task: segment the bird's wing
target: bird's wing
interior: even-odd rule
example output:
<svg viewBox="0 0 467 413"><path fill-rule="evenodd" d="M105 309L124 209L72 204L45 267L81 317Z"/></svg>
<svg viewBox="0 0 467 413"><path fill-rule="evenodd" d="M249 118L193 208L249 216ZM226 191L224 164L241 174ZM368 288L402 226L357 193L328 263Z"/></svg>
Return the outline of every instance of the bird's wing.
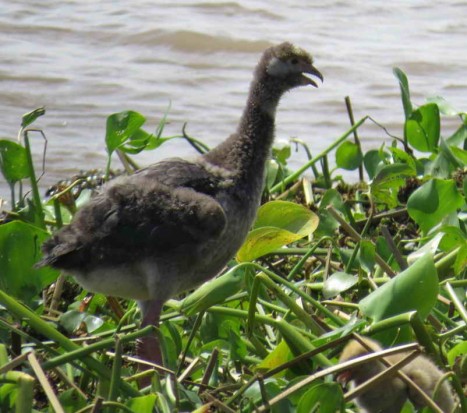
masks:
<svg viewBox="0 0 467 413"><path fill-rule="evenodd" d="M161 183L170 187L180 187L191 188L198 192L211 195L215 195L220 190L232 184L232 173L223 168L209 166L203 163L202 158L197 162L192 162L179 158L170 158L152 165L137 172L134 176L135 181L152 180L156 180Z"/></svg>
<svg viewBox="0 0 467 413"><path fill-rule="evenodd" d="M223 208L212 195L218 191L218 183L220 179L196 164L180 160L172 160L156 164L134 175L117 180L78 211L72 224L57 232L43 247L45 257L41 263L71 270L76 267L81 268L132 261L145 256L163 254L182 245L194 248L209 240L214 239L222 233L226 225L226 218Z"/></svg>

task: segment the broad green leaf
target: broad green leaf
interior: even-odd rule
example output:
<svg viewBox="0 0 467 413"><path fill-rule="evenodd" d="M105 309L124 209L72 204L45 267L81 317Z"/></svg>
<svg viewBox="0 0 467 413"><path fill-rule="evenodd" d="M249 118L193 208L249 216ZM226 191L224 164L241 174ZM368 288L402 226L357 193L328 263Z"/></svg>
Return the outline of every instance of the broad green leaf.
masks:
<svg viewBox="0 0 467 413"><path fill-rule="evenodd" d="M281 340L279 343L255 368L259 371L265 371L273 369L291 360L292 358L292 354L288 346L284 340ZM284 376L287 370L285 369L273 377L280 377Z"/></svg>
<svg viewBox="0 0 467 413"><path fill-rule="evenodd" d="M359 304L361 312L375 322L380 321L389 317L407 312L416 310L422 319L426 318L436 303L439 286L439 282L437 272L431 254L427 254L418 260L411 266L361 300Z"/></svg>
<svg viewBox="0 0 467 413"><path fill-rule="evenodd" d="M440 228L439 230L442 236L442 240L439 245L441 250L446 251L450 251L456 248L467 244L467 239L466 235L459 227L451 226L447 225Z"/></svg>
<svg viewBox="0 0 467 413"><path fill-rule="evenodd" d="M380 150L374 149L366 152L363 158L363 162L368 175L370 180L374 178L378 170L384 165L384 161L379 154L381 154Z"/></svg>
<svg viewBox="0 0 467 413"><path fill-rule="evenodd" d="M223 275L202 285L191 294L184 299L181 307L181 311L188 315L192 315L204 310L205 310L213 305L221 303L231 296L238 292L244 285L244 276L246 271L244 267L234 267Z"/></svg>
<svg viewBox="0 0 467 413"><path fill-rule="evenodd" d="M271 201L262 205L258 210L256 220L253 227L255 229L262 227L277 227L304 236L311 234L316 228L318 224L318 217L313 212L301 205L292 202L282 201Z"/></svg>
<svg viewBox="0 0 467 413"><path fill-rule="evenodd" d="M404 111L406 120L408 119L413 110L410 97L410 93L408 80L406 75L401 69L397 68L393 68L393 73L399 82L401 93L401 97Z"/></svg>
<svg viewBox="0 0 467 413"><path fill-rule="evenodd" d="M461 246L458 252L453 268L455 273L458 274L467 267L467 241L465 244Z"/></svg>
<svg viewBox="0 0 467 413"><path fill-rule="evenodd" d="M67 331L71 333L77 330L80 326L86 316L85 312L74 310L69 310L60 316L59 320L59 324Z"/></svg>
<svg viewBox="0 0 467 413"><path fill-rule="evenodd" d="M6 180L11 184L23 179L30 177L30 171L27 159L26 149L18 143L8 140L0 140L0 168Z"/></svg>
<svg viewBox="0 0 467 413"><path fill-rule="evenodd" d="M388 208L395 208L399 203L397 197L398 192L400 187L404 185L407 177L414 176L417 174L415 172L410 166L406 164L397 163L397 164L384 165L377 173L370 185L370 191L377 201L387 204Z"/></svg>
<svg viewBox="0 0 467 413"><path fill-rule="evenodd" d="M431 164L432 165L428 164L425 174L431 175L432 177L439 178L449 178L452 174L455 169L462 168L466 163L462 161L463 152L467 154L467 152L461 149L454 146L450 147L445 142L441 137L439 147L439 153ZM460 155L460 159L454 155L454 150Z"/></svg>
<svg viewBox="0 0 467 413"><path fill-rule="evenodd" d="M375 264L375 245L371 241L365 240L360 241L360 246L358 254L358 258L361 266L367 273L371 273L373 271Z"/></svg>
<svg viewBox="0 0 467 413"><path fill-rule="evenodd" d="M344 412L344 399L341 386L337 383L319 383L312 386L301 398L297 407L296 413L307 413L311 412L322 413L329 413Z"/></svg>
<svg viewBox="0 0 467 413"><path fill-rule="evenodd" d="M39 117L44 115L45 113L45 108L41 107L34 110L23 115L22 117L21 128L25 128L31 124Z"/></svg>
<svg viewBox="0 0 467 413"><path fill-rule="evenodd" d="M345 216L347 216L347 208L344 202L340 193L336 189L332 188L326 191L323 196L320 202L319 207L319 223L318 227L315 232L317 237L328 236L333 236L336 229L340 227L340 223L327 211L327 206L332 205L336 210L340 212Z"/></svg>
<svg viewBox="0 0 467 413"><path fill-rule="evenodd" d="M410 216L420 227L425 233L433 227L441 222L444 217L460 208L465 202L463 198L458 191L454 180L448 180L432 179L416 190L409 198L407 204L407 209Z"/></svg>
<svg viewBox="0 0 467 413"><path fill-rule="evenodd" d="M277 162L283 165L287 165L287 159L289 159L291 155L291 147L289 143L287 143L279 147L278 145L275 146L272 151L273 159L277 160Z"/></svg>
<svg viewBox="0 0 467 413"><path fill-rule="evenodd" d="M467 150L462 149L457 147L452 146L448 149L450 149L453 155L457 159L458 163L462 165L463 166L467 166Z"/></svg>
<svg viewBox="0 0 467 413"><path fill-rule="evenodd" d="M230 345L230 358L234 361L239 361L244 360L248 353L245 341L241 337L240 332L233 328L228 328L228 341ZM229 324L236 325L229 321L225 322Z"/></svg>
<svg viewBox="0 0 467 413"><path fill-rule="evenodd" d="M450 350L448 351L447 355L447 359L450 366L453 367L458 357L465 356L467 355L467 341L461 341Z"/></svg>
<svg viewBox="0 0 467 413"><path fill-rule="evenodd" d="M357 144L347 141L345 141L337 148L336 153L336 165L340 168L348 170L355 170L361 165L363 157L360 148Z"/></svg>
<svg viewBox="0 0 467 413"><path fill-rule="evenodd" d="M75 310L69 310L60 317L59 321L62 326L69 332L73 332L80 328L83 322L86 326L87 332L92 333L99 329L105 322L100 318L92 315L88 313Z"/></svg>
<svg viewBox="0 0 467 413"><path fill-rule="evenodd" d="M254 229L249 233L244 243L238 252L236 257L239 262L250 261L269 253L280 247L300 239L311 234L317 228L319 219L316 214L301 205L290 202L282 201L271 201L261 206L258 211L257 219L254 225Z"/></svg>
<svg viewBox="0 0 467 413"><path fill-rule="evenodd" d="M334 297L350 288L358 282L358 277L344 272L336 272L330 276L324 281L323 288L323 295L325 299L330 299L328 298Z"/></svg>
<svg viewBox="0 0 467 413"><path fill-rule="evenodd" d="M41 258L40 245L50 236L47 232L39 228L20 221L14 221L0 226L0 288L7 293L27 303L55 280L58 276L58 272L47 267L35 269L34 264Z"/></svg>
<svg viewBox="0 0 467 413"><path fill-rule="evenodd" d="M467 126L466 124L462 124L453 134L453 135L446 140L447 144L451 146L457 146L464 145L464 149L466 149L465 147L465 143L467 140Z"/></svg>
<svg viewBox="0 0 467 413"><path fill-rule="evenodd" d="M420 107L411 114L408 120L406 120L404 132L407 140L412 147L422 152L435 152L437 148L440 135L440 118L438 106L435 104L431 103Z"/></svg>
<svg viewBox="0 0 467 413"><path fill-rule="evenodd" d="M237 253L236 257L237 261L242 262L250 261L272 252L283 246L303 238L306 235L294 233L277 227L262 227L253 230L249 233L243 245Z"/></svg>
<svg viewBox="0 0 467 413"><path fill-rule="evenodd" d="M388 150L392 153L394 160L394 164L401 163L406 164L416 173L417 169L416 161L413 156L409 155L408 153L401 149L396 147L389 147Z"/></svg>
<svg viewBox="0 0 467 413"><path fill-rule="evenodd" d="M88 402L85 397L81 394L74 388L70 388L70 389L60 392L58 396L60 404L63 408L66 413L73 413L80 409L81 409L87 406Z"/></svg>
<svg viewBox="0 0 467 413"><path fill-rule="evenodd" d="M133 398L126 402L126 406L134 412L143 413L153 413L157 396L151 393L147 395L139 397Z"/></svg>
<svg viewBox="0 0 467 413"><path fill-rule="evenodd" d="M111 154L135 134L145 122L145 117L138 112L130 111L123 111L125 112L116 113L111 115L107 118L106 131L106 139L107 153Z"/></svg>

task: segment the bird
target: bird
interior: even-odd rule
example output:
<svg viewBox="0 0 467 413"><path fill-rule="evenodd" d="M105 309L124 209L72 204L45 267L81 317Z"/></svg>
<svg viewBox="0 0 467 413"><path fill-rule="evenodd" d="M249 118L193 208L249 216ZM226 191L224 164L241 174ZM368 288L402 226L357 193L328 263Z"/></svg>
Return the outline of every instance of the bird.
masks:
<svg viewBox="0 0 467 413"><path fill-rule="evenodd" d="M42 245L43 257L36 266L50 266L70 274L85 290L138 301L142 316L141 326L158 325L163 304L168 299L193 288L216 276L232 258L243 242L253 222L260 202L265 176L265 167L273 145L276 111L280 98L289 90L304 86L318 86L312 76L323 81L323 76L313 64L313 58L309 53L289 42L284 42L264 50L254 72L246 104L235 132L212 150L193 159L171 158L157 162L131 175L117 178L107 183L100 192L76 213L71 223L56 232ZM148 336L137 342L136 351L139 358L159 364L163 363L157 336Z"/></svg>
<svg viewBox="0 0 467 413"><path fill-rule="evenodd" d="M411 388L400 378L393 376L375 385L356 398L356 403L363 413L399 413L406 401L410 400L418 410L427 404L417 390ZM444 373L425 355L420 355L400 369L431 398L433 397L434 391ZM359 385L367 381L388 368L377 360L373 360L345 371L338 376L338 381L345 383L352 381L354 385ZM454 410L455 401L447 382L443 380L436 394L434 400L444 413L450 413ZM345 347L341 354L339 362L343 362L371 353L356 340L351 340ZM380 343L366 337L362 337L363 341L374 351L382 351ZM393 365L407 356L407 352L384 357Z"/></svg>

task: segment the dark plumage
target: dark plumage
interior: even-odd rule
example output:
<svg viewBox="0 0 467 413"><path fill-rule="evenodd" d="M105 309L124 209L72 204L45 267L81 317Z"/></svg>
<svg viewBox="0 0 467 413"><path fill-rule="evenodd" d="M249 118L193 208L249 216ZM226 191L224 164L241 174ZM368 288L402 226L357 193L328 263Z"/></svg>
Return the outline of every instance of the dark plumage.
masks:
<svg viewBox="0 0 467 413"><path fill-rule="evenodd" d="M408 398L417 409L427 405L418 392L412 389L400 378L393 376L375 385L355 399L362 412L371 413L399 413ZM429 396L432 397L436 386L443 374L427 357L420 355L403 367L402 371ZM351 381L358 386L388 368L378 361L370 361L370 362L362 364L342 373L338 378L343 382ZM453 412L454 400L449 385L444 380L434 400L445 413ZM340 358L341 363L370 353L358 341L352 340L345 347ZM393 365L407 356L407 352L384 357ZM381 346L374 340L364 338L365 343L376 352L382 350Z"/></svg>
<svg viewBox="0 0 467 413"><path fill-rule="evenodd" d="M44 258L39 265L48 265L64 270L75 277L84 288L104 294L139 300L143 314L143 325L157 323L163 302L175 294L194 287L216 275L232 257L243 242L256 214L263 186L265 164L269 155L273 141L275 112L280 98L286 91L299 86L316 85L304 72L322 78L318 70L313 67L311 55L289 43L283 43L265 51L256 69L246 106L236 132L210 152L192 161L174 158L157 163L130 176L115 179L76 214L72 223L59 231L43 245ZM147 348L140 351L142 357L160 361L160 355L151 356Z"/></svg>

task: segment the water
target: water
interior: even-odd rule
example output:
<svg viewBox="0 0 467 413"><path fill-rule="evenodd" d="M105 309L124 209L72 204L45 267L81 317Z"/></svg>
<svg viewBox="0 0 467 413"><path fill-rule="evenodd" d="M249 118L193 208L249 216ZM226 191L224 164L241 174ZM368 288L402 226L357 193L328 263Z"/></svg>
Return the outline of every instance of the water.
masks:
<svg viewBox="0 0 467 413"><path fill-rule="evenodd" d="M325 2L294 0L286 2L260 0L219 2L187 0L183 1L107 0L96 2L88 0L59 2L52 0L9 1L0 0L0 90L1 136L15 139L22 114L39 106L46 106L47 114L36 124L45 131L48 141L46 172L41 181L42 188L81 169L105 166L104 134L106 116L129 108L147 115L147 129L152 131L171 102L167 135L179 134L185 121L188 133L214 146L234 130L244 104L252 71L263 48L288 39L313 53L316 65L324 73L325 83L317 90L310 88L293 91L283 99L277 118L277 139L302 138L316 154L347 130L349 124L343 97L351 96L356 119L368 114L389 128L390 132L400 136L403 116L397 83L392 74L392 67L399 66L408 74L415 104L422 104L427 96L441 95L461 110L467 110L467 24L467 2L426 0L382 2L336 0ZM195 151L182 141L172 141L154 152L144 154L137 160L143 165L172 155L191 156ZM368 124L359 131L365 148L376 147L389 138L376 126ZM39 168L43 144L39 136L33 138L35 159ZM0 179L0 197L9 198L7 185ZM301 164L304 154L294 154L294 163ZM443 132L447 135L456 123L451 121Z"/></svg>

